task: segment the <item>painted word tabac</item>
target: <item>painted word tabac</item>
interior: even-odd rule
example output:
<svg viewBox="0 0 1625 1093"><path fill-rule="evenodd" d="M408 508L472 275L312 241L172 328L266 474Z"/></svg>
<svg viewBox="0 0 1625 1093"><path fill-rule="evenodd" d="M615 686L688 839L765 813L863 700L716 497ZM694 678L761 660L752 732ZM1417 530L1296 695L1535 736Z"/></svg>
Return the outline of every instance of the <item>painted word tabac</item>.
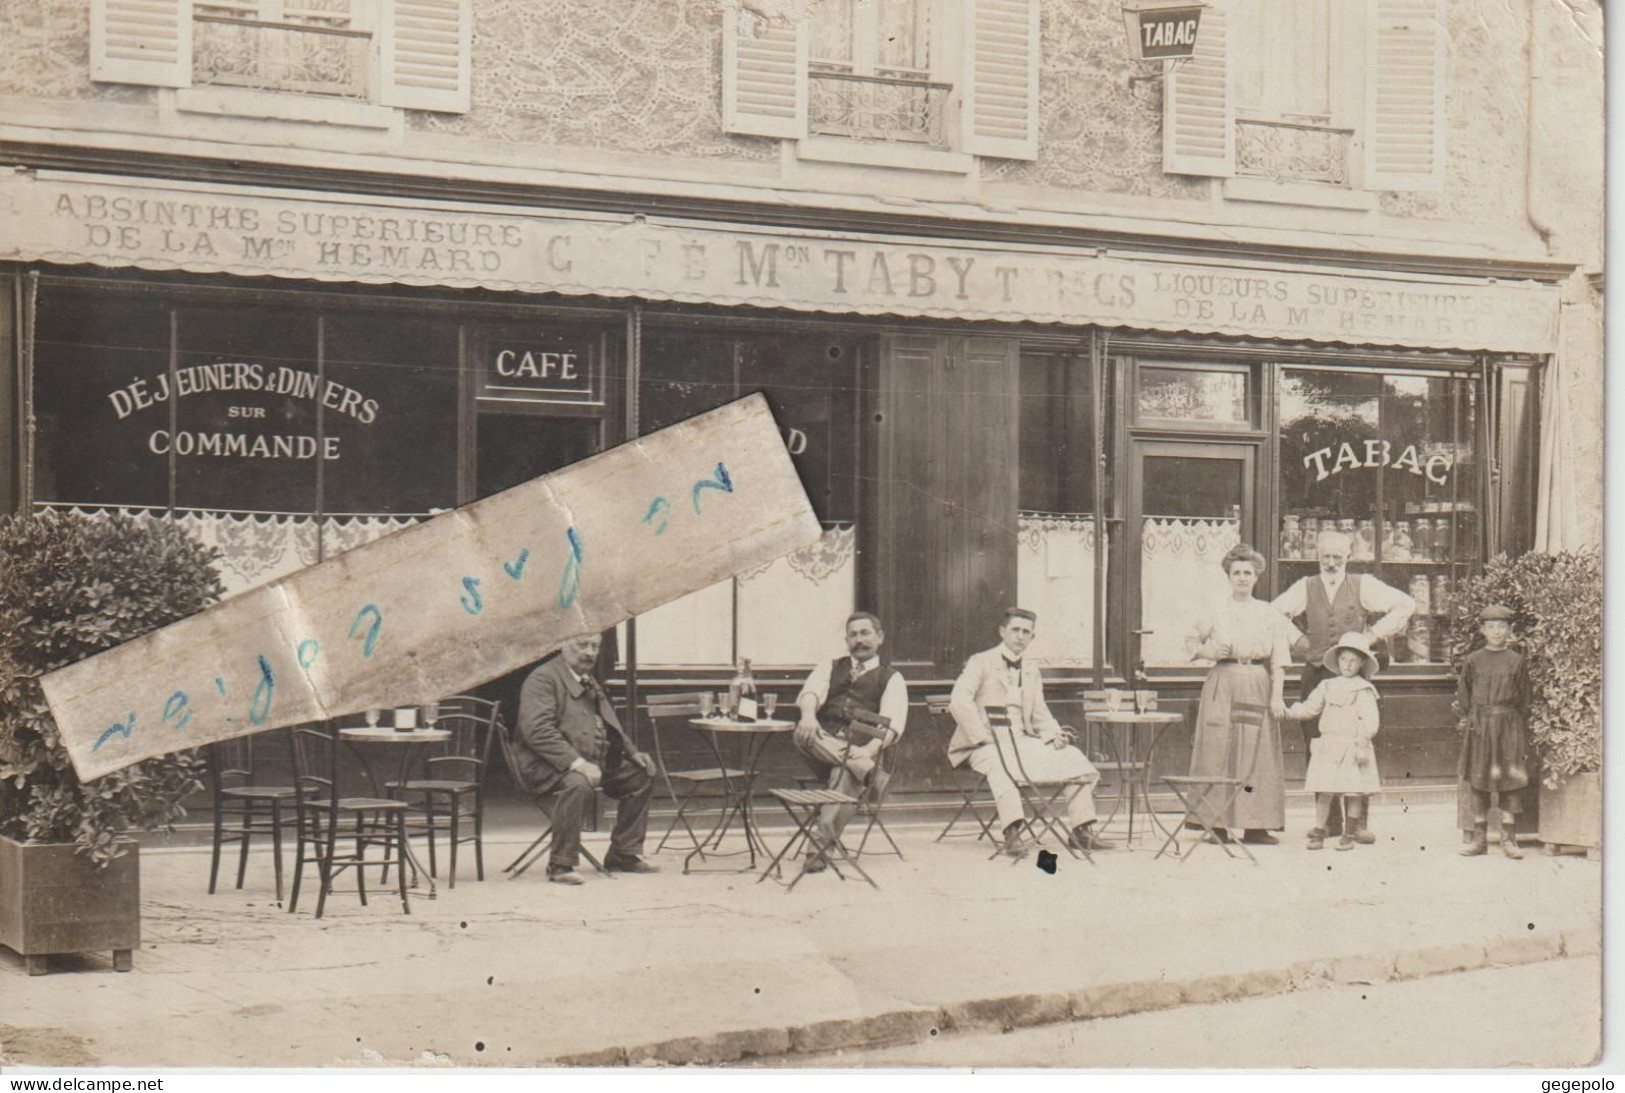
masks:
<svg viewBox="0 0 1625 1093"><path fill-rule="evenodd" d="M377 708L432 701L533 663L579 632L594 632L815 542L821 530L767 403L754 395L328 560L43 678L44 691L77 772L88 780L151 757L245 734Z"/></svg>

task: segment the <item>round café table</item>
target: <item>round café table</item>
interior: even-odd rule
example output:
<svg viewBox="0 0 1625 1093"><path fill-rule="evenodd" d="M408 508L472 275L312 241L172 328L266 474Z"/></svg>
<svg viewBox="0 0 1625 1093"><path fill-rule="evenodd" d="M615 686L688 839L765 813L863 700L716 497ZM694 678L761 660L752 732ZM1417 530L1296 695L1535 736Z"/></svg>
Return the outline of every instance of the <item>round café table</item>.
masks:
<svg viewBox="0 0 1625 1093"><path fill-rule="evenodd" d="M1184 722L1184 714L1171 711L1136 712L1132 707L1121 710L1090 710L1085 712L1085 721L1091 726L1102 726L1106 731L1102 734L1127 793L1128 827L1125 847L1132 849L1135 835L1134 824L1137 798L1152 824L1166 836L1167 832L1152 806L1150 795L1152 757L1169 726ZM1102 829L1112 822L1124 803L1121 794L1111 813L1102 824ZM1144 739L1144 730L1155 728L1148 745L1142 752L1140 745Z"/></svg>
<svg viewBox="0 0 1625 1093"><path fill-rule="evenodd" d="M757 826L752 798L762 753L768 740L774 736L795 730L796 722L766 718L748 722L713 716L689 719L688 726L700 732L707 742L720 770L736 769L741 772L738 776L723 775L724 795L722 812L712 829L685 858L683 873L724 870L698 869L693 866L693 858L748 856L748 864L731 871L743 872L755 870L758 851L765 857L771 856ZM743 850L722 852L719 848L737 818L746 844ZM736 754L732 764L724 756L723 738L729 739Z"/></svg>
<svg viewBox="0 0 1625 1093"><path fill-rule="evenodd" d="M396 784L403 784L409 775L412 761L423 747L444 743L454 735L448 730L425 727L403 730L385 726L362 726L340 727L339 736L359 762L371 786L374 797L385 798L384 786L367 756L367 750L378 750L385 746L392 746L398 751L399 765L394 779ZM420 873L428 879L428 898L435 898L437 893L434 879L417 859L408 839L406 849L406 856L411 867L412 887L417 887Z"/></svg>

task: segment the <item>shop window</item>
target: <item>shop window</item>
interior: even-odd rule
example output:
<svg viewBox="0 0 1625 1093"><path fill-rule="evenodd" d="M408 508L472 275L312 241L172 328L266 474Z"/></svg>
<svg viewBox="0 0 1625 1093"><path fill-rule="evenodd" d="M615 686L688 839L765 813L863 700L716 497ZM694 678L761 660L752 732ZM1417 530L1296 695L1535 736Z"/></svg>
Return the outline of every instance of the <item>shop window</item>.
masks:
<svg viewBox="0 0 1625 1093"><path fill-rule="evenodd" d="M1060 667L1087 667L1093 665L1095 628L1095 576L1097 548L1094 514L1094 451L1093 406L1088 361L1067 355L1025 352L1020 359L1019 504L1016 577L1018 602L1040 612L1040 622L1030 654L1042 664Z"/></svg>
<svg viewBox="0 0 1625 1093"><path fill-rule="evenodd" d="M187 90L181 109L363 124L377 123L378 117L358 111L347 114L330 100L441 112L466 112L469 107L471 0L100 0L91 7L91 75L97 81L161 86ZM329 101L301 113L298 104L306 96Z"/></svg>
<svg viewBox="0 0 1625 1093"><path fill-rule="evenodd" d="M88 512L114 508L164 508L169 498L167 395L170 324L170 308L155 301L44 293L39 303L35 344L33 407L37 429L33 475L33 497L51 506Z"/></svg>
<svg viewBox="0 0 1625 1093"><path fill-rule="evenodd" d="M92 519L120 510L180 523L221 551L219 566L228 595L244 591L386 534L456 502L457 432L457 340L454 324L362 313L323 316L312 310L212 305L46 293L41 301L33 398L40 429L32 491L39 507L74 511Z"/></svg>
<svg viewBox="0 0 1625 1093"><path fill-rule="evenodd" d="M1328 527L1348 533L1353 542L1350 571L1373 573L1386 583L1412 595L1418 606L1407 632L1394 638L1389 652L1396 662L1445 663L1448 659L1446 618L1458 582L1472 573L1483 556L1479 505L1482 482L1475 438L1478 425L1477 384L1468 377L1446 375L1361 373L1303 368L1280 373L1281 475L1278 588L1315 571L1315 540Z"/></svg>
<svg viewBox="0 0 1625 1093"><path fill-rule="evenodd" d="M1145 425L1168 425L1185 428L1250 428L1253 423L1250 370L1243 367L1221 368L1146 364L1138 369L1135 402L1137 424Z"/></svg>
<svg viewBox="0 0 1625 1093"><path fill-rule="evenodd" d="M1165 82L1164 167L1168 172L1237 179L1226 194L1245 199L1317 202L1315 191L1427 190L1442 185L1446 65L1442 0L1375 0L1370 4L1325 0L1220 0L1206 8L1194 58L1171 71Z"/></svg>
<svg viewBox="0 0 1625 1093"><path fill-rule="evenodd" d="M806 335L732 335L701 331L655 331L645 334L640 407L643 432L652 431L755 392L765 394L811 502L825 529L819 543L758 569L698 591L638 617L638 660L643 665L727 665L745 657L760 665L809 663L840 652L844 619L854 608L856 580L856 432L857 348L851 341Z"/></svg>
<svg viewBox="0 0 1625 1093"><path fill-rule="evenodd" d="M930 154L956 153L1026 159L1036 158L1039 0L822 0L801 19L770 19L746 10L724 22L724 123L729 132L797 140L801 157L968 170L969 160L931 159Z"/></svg>

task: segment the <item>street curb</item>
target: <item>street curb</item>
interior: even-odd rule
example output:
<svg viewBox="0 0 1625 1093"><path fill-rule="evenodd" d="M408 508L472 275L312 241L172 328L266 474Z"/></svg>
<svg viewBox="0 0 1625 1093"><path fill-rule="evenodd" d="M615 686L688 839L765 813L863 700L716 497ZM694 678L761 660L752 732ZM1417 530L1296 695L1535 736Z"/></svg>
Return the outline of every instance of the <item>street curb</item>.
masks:
<svg viewBox="0 0 1625 1093"><path fill-rule="evenodd" d="M826 1020L802 1026L757 1028L678 1038L641 1045L574 1053L554 1058L547 1065L587 1067L713 1065L788 1055L818 1055L847 1050L921 1042L946 1032L995 1031L1131 1015L1191 1005L1207 1005L1345 985L1374 984L1601 953L1600 927L1501 936L1480 944L1468 942L1402 950L1389 954L1349 954L1273 968L1195 977L1186 980L1154 979L1096 985L1071 993L1026 993L955 1002L933 1009L904 1009L864 1017Z"/></svg>

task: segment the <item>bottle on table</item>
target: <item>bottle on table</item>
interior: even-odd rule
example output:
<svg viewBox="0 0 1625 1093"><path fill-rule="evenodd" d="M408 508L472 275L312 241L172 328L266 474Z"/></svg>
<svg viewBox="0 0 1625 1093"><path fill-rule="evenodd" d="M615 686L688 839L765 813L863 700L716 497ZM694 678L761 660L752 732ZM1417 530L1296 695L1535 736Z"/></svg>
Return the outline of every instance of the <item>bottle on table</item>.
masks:
<svg viewBox="0 0 1625 1093"><path fill-rule="evenodd" d="M740 721L755 721L757 717L757 692L752 673L750 659L742 659L729 687L730 716Z"/></svg>

